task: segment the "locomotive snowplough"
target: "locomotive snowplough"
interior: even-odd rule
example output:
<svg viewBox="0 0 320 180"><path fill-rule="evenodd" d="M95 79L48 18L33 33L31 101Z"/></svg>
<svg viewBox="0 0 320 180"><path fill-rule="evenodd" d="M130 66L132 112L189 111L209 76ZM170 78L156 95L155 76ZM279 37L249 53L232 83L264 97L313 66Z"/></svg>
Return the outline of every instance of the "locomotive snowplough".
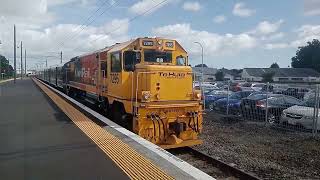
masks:
<svg viewBox="0 0 320 180"><path fill-rule="evenodd" d="M67 95L84 97L94 102L110 117L117 123L165 149L201 144L203 142L197 137L202 130L202 119L203 109L201 101L202 96L200 91L193 88L193 74L192 69L188 64L188 57L187 53L177 41L168 39L158 38L138 38L122 43L118 43L91 53L75 57L61 67L47 69L40 73L38 77L57 87L60 87Z"/></svg>

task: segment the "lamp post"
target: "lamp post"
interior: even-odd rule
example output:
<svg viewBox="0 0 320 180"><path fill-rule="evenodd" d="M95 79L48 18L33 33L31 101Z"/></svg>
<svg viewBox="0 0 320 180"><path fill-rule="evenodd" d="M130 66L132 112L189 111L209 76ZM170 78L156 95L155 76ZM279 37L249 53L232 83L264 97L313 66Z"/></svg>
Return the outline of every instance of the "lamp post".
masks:
<svg viewBox="0 0 320 180"><path fill-rule="evenodd" d="M203 98L203 105L205 110L205 98L202 86L204 77L203 76L203 68L204 68L203 64L204 66L203 61L203 54L204 50L203 52L203 47L201 43L199 42L193 42L196 44L200 45L201 49L201 61L202 59L201 64L201 78L200 85Z"/></svg>

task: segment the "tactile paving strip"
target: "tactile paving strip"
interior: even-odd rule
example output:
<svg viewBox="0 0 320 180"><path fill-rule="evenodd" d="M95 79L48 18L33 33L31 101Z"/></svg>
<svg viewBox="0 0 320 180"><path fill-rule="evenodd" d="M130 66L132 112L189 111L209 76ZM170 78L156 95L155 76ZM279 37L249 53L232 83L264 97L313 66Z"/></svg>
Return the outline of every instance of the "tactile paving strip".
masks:
<svg viewBox="0 0 320 180"><path fill-rule="evenodd" d="M34 81L57 105L83 132L108 156L132 179L174 179L174 178L168 175L162 170L122 141L99 126L82 113L67 102L36 79L33 79Z"/></svg>

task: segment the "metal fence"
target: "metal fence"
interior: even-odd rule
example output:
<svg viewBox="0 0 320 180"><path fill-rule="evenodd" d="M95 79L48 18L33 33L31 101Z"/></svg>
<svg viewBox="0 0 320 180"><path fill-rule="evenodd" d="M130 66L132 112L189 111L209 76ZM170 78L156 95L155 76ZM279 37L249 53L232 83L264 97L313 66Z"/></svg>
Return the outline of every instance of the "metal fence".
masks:
<svg viewBox="0 0 320 180"><path fill-rule="evenodd" d="M320 99L319 97L320 91L320 84L314 84L310 85L306 84L288 84L266 83L254 83L244 82L240 83L224 82L218 83L211 83L211 85L206 84L204 91L204 95L206 107L206 111L211 111L220 115L224 118L242 121L253 121L263 123L268 126L289 130L309 132L315 137L320 131L319 106Z"/></svg>

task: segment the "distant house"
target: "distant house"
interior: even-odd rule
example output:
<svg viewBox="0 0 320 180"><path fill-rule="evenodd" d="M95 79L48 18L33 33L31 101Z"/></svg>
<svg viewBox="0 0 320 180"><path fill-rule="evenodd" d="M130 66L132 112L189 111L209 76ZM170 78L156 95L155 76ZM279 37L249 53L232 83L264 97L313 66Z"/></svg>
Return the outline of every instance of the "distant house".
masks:
<svg viewBox="0 0 320 180"><path fill-rule="evenodd" d="M215 75L218 71L217 68L214 68L204 67L203 70L204 81L207 82L211 82L215 81ZM193 71L193 72L195 75L195 79L193 80L198 81L202 80L201 79L201 75L202 69L201 67L192 67Z"/></svg>
<svg viewBox="0 0 320 180"><path fill-rule="evenodd" d="M320 82L320 73L312 69L308 68L244 68L241 76L243 80L257 82L259 82L263 80L263 76L268 73L272 73L274 74L273 79L274 82Z"/></svg>
<svg viewBox="0 0 320 180"><path fill-rule="evenodd" d="M239 70L233 69L231 70L223 68L218 71L222 71L224 75L224 79L225 81L234 80L241 80L241 73L239 73Z"/></svg>

